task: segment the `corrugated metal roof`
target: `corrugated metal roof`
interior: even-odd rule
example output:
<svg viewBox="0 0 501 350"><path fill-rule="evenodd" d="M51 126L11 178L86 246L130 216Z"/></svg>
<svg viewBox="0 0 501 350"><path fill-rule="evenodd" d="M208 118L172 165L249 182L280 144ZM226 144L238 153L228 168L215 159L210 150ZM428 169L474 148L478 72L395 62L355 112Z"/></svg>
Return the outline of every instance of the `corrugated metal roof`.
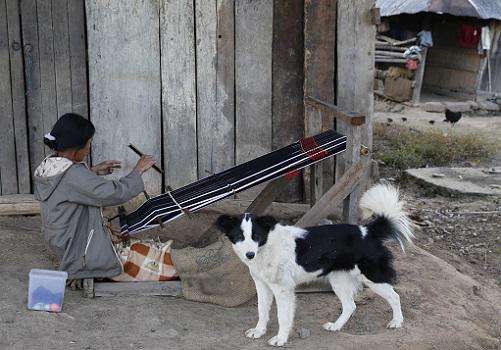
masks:
<svg viewBox="0 0 501 350"><path fill-rule="evenodd" d="M376 6L381 9L381 16L390 16L402 14L414 14L420 12L424 12L445 13L458 16L466 16L487 19L494 19L501 20L501 0L376 0Z"/></svg>

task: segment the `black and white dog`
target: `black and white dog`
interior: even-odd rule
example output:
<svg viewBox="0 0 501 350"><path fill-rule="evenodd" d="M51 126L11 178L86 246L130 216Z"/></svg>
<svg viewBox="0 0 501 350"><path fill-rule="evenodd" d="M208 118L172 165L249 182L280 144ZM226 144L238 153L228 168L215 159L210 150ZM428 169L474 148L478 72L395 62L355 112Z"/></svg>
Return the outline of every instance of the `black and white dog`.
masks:
<svg viewBox="0 0 501 350"><path fill-rule="evenodd" d="M323 328L330 331L337 331L343 327L355 310L354 296L363 284L385 299L392 306L393 318L388 325L389 329L401 327L403 320L399 296L392 287L396 275L392 265L392 253L383 245L383 241L390 239L398 241L403 248L403 243L413 238L410 221L403 209L403 202L399 200L398 190L390 185L379 184L371 188L362 196L360 204L365 216L375 214L373 220L365 226L360 226L345 224L320 226L304 228L292 226L283 226L270 216L257 217L250 214L244 214L238 217L223 215L218 218L217 225L229 238L238 257L248 266L255 283L257 292L259 320L255 328L248 329L245 333L248 338L259 338L266 333L269 319L269 312L274 296L277 304L279 328L278 334L270 339L267 343L273 346L281 346L286 343L293 324L295 305L295 288L298 284L307 283L317 279L327 279L342 305L342 313L336 321L324 323Z"/></svg>

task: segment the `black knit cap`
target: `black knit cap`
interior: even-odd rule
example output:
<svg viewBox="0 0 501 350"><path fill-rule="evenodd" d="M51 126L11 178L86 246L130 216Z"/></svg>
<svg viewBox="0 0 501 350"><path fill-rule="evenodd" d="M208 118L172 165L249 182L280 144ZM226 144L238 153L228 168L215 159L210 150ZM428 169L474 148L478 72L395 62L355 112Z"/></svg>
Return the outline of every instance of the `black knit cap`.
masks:
<svg viewBox="0 0 501 350"><path fill-rule="evenodd" d="M95 132L95 127L91 122L80 115L72 113L67 113L60 117L53 127L51 133L44 135L44 143L53 150L58 151L62 151L70 149L78 150L83 148L88 141L88 140L92 138Z"/></svg>

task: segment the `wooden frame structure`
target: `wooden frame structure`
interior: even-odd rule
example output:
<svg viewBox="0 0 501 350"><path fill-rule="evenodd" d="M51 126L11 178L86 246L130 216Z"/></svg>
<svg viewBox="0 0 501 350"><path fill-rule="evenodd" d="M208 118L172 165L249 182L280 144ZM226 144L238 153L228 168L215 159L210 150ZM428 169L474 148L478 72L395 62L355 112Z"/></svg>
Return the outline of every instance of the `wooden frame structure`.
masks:
<svg viewBox="0 0 501 350"><path fill-rule="evenodd" d="M374 0L347 1L327 0L318 1L304 0L304 8L287 6L292 10L304 13L304 67L303 101L304 111L304 123L303 136L310 136L332 128L347 136L347 147L345 152L334 160L329 159L311 166L303 171L304 175L305 195L310 204L309 210L297 221L297 225L305 227L317 224L324 218L332 214L342 203L342 221L348 223L357 223L359 217L358 204L360 196L368 181L372 138L371 118L373 103L372 91L374 67L374 48L375 28L373 20ZM182 296L181 284L177 281L161 282L96 283L92 280L84 280L84 295L89 297L128 294ZM261 215L289 184L300 183L289 176L284 176L268 183L260 192L244 211ZM203 247L220 232L212 225L202 235L197 245ZM291 122L287 121L288 112L282 112L283 118L277 123L273 123L274 132ZM298 289L298 292L324 290L316 288ZM284 27L283 31L288 38L291 29ZM348 112L346 110L356 110L363 113ZM300 40L300 35L294 39ZM290 66L292 70L298 68Z"/></svg>
<svg viewBox="0 0 501 350"><path fill-rule="evenodd" d="M299 226L305 227L314 225L331 214L337 206L343 203L343 222L356 223L358 219L358 205L359 195L358 186L363 177L365 167L368 163L368 149L361 144L361 128L366 122L365 116L354 112L345 112L334 105L306 95L304 103L313 109L315 113L305 113L305 123L310 126L310 135L324 130L336 120L338 124L342 122L347 133L347 146L344 159L344 166L347 170L326 193L322 193L323 185L321 180L322 162L311 165L309 170L311 198L311 208L295 223ZM180 281L156 282L129 282L125 283L103 282L96 282L92 279L84 279L84 297L92 298L97 296L146 295L183 296ZM283 176L268 183L245 211L257 215L262 214L280 194L294 177ZM219 233L215 226L210 226L199 239L199 246L204 246L206 242L210 241ZM322 123L322 120L330 120L328 124ZM329 117L324 119L324 114Z"/></svg>

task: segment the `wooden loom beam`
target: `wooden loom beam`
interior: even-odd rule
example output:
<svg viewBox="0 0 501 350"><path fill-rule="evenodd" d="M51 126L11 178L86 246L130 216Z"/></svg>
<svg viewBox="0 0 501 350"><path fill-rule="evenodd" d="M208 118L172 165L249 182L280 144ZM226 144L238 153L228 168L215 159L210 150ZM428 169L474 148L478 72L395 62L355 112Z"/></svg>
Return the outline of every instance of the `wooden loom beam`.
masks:
<svg viewBox="0 0 501 350"><path fill-rule="evenodd" d="M328 124L334 125L334 119L345 124L346 128L347 145L346 150L341 161L337 161L337 168L338 178L334 187L340 182L346 181L346 175L352 170L354 165L360 163L361 169L360 171L363 175L363 169L367 164L367 158L363 157L360 162L361 155L366 156L369 150L361 144L362 134L361 127L365 124L366 120L365 116L359 113L353 112L346 112L332 104L318 99L311 96L305 96L304 102L306 107L305 114L305 126L308 134L312 134L320 132L324 129L330 127L322 125L322 115L327 114L332 121ZM358 203L361 189L357 185L363 178L352 179L356 180L350 188L350 192L343 196L344 201L342 218L345 223L357 223L359 218ZM318 209L317 203L325 197L334 188L332 187L325 195L323 192L323 165L319 163L310 166L310 202L312 206L310 212ZM317 222L309 220L307 225L316 224L320 219L327 217L328 213L322 217L307 213L305 216L311 215L312 218L316 218ZM331 207L331 212L336 205L340 204L340 202Z"/></svg>
<svg viewBox="0 0 501 350"><path fill-rule="evenodd" d="M362 161L358 161L357 163L350 167L350 169L331 187L329 191L322 196L309 211L302 216L296 224L299 226L304 227L315 225L321 220L333 212L334 208L342 202L347 197L351 194L362 177L363 171L363 166Z"/></svg>

